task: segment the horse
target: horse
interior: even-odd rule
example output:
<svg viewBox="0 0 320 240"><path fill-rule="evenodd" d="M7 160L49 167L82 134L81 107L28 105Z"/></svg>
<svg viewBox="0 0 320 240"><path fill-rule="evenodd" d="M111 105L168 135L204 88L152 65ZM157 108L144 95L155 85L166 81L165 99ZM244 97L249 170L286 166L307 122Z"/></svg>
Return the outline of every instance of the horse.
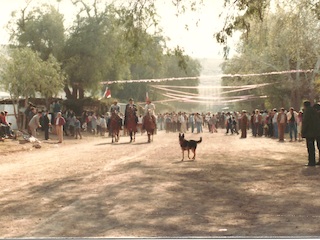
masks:
<svg viewBox="0 0 320 240"><path fill-rule="evenodd" d="M134 110L130 108L128 108L126 113L125 126L128 132L129 132L130 138L130 142L135 141L135 135L137 131L137 118L135 114L134 115Z"/></svg>
<svg viewBox="0 0 320 240"><path fill-rule="evenodd" d="M112 143L120 141L119 140L120 136L119 131L120 133L121 123L121 119L117 113L115 112L114 111L111 115L109 129L112 139Z"/></svg>
<svg viewBox="0 0 320 240"><path fill-rule="evenodd" d="M155 117L148 111L146 115L143 118L143 126L142 128L146 130L148 137L148 142L149 144L152 140L153 142L153 136L155 132L156 128L156 126Z"/></svg>

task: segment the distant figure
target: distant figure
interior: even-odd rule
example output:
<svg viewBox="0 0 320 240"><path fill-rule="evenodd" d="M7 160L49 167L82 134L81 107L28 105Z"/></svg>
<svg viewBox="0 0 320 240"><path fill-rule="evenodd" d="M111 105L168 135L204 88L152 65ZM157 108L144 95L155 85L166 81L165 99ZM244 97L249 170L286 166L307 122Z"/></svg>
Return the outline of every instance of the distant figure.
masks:
<svg viewBox="0 0 320 240"><path fill-rule="evenodd" d="M66 123L66 120L62 117L62 113L60 112L58 112L54 122L55 122L55 125L56 133L58 137L58 143L62 143L63 141L63 127Z"/></svg>
<svg viewBox="0 0 320 240"><path fill-rule="evenodd" d="M37 111L39 112L30 119L32 120L30 120L28 125L32 136L35 137L37 136L36 133L37 128L41 128L40 121L41 115L42 117L42 113L41 111Z"/></svg>

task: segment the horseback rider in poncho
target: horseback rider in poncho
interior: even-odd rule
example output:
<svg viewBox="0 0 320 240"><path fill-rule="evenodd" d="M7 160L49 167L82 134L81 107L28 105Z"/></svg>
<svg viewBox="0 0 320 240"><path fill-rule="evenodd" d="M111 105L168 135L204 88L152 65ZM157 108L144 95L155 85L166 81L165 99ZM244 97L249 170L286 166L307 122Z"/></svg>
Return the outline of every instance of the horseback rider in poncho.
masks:
<svg viewBox="0 0 320 240"><path fill-rule="evenodd" d="M156 127L156 123L155 108L155 104L152 103L150 99L147 99L146 104L144 110L144 115L145 117L148 113L150 115Z"/></svg>
<svg viewBox="0 0 320 240"><path fill-rule="evenodd" d="M122 120L120 116L119 115L120 110L120 106L116 104L118 103L117 100L114 100L113 105L110 107L111 117L114 115L115 115L119 122L119 124L121 127L122 129Z"/></svg>

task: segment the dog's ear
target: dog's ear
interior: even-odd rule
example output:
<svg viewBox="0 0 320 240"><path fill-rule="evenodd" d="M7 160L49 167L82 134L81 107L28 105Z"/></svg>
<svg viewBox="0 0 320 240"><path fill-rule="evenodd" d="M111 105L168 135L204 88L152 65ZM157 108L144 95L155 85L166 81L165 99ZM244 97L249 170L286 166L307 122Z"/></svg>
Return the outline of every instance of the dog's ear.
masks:
<svg viewBox="0 0 320 240"><path fill-rule="evenodd" d="M184 134L182 134L183 139L184 138Z"/></svg>
<svg viewBox="0 0 320 240"><path fill-rule="evenodd" d="M181 137L181 134L179 132L179 137Z"/></svg>

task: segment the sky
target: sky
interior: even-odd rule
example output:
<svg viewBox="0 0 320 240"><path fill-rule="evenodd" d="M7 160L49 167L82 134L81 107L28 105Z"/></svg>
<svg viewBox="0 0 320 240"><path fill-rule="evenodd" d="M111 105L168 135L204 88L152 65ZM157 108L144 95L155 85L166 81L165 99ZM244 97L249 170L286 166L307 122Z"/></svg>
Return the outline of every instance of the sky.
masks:
<svg viewBox="0 0 320 240"><path fill-rule="evenodd" d="M157 5L161 19L160 25L162 26L164 35L171 40L166 43L172 48L178 45L183 49L187 55L197 58L207 58L222 59L223 55L222 46L217 43L212 35L219 30L223 24L223 20L218 17L223 10L223 0L204 0L204 6L195 12L191 12L177 16L175 15L176 10L168 0L158 0ZM11 15L12 11L19 10L26 5L26 0L0 0L1 5L0 12L0 44L6 44L9 39L9 35L6 29L7 22L12 18ZM59 6L59 11L65 15L66 25L70 25L77 10L72 5L70 0L62 0ZM31 4L48 3L57 4L56 0L33 0ZM188 30L184 27L188 25Z"/></svg>

